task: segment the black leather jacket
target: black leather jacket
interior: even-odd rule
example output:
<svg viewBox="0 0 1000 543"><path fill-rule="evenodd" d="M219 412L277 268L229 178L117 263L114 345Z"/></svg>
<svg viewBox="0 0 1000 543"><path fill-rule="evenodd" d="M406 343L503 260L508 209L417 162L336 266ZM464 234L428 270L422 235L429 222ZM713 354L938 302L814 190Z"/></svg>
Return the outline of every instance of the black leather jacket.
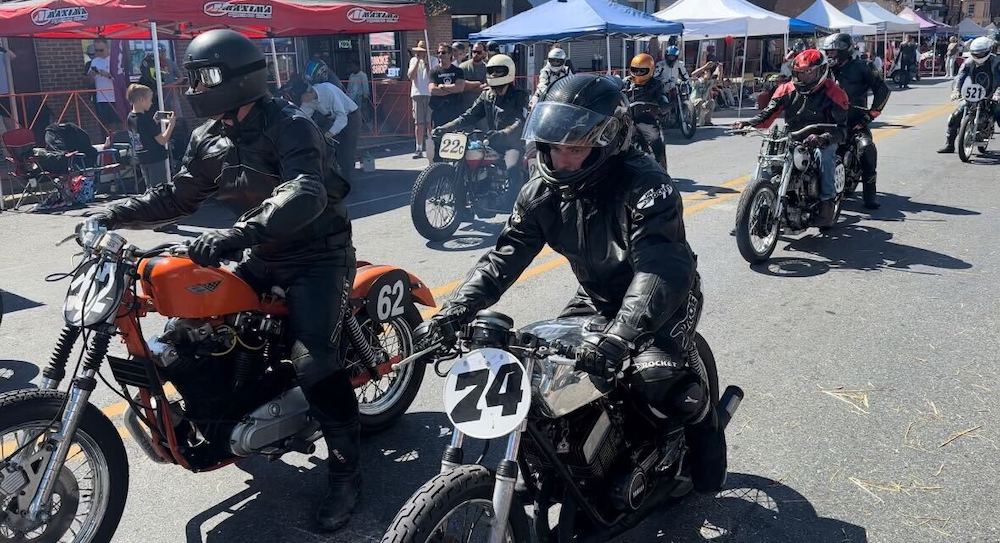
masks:
<svg viewBox="0 0 1000 543"><path fill-rule="evenodd" d="M481 93L477 99L470 108L454 120L445 124L438 128L445 131L474 126L479 121L485 119L489 130L501 132L501 140L491 140L491 145L497 148L521 148L520 138L525 116L525 111L528 106L529 96L526 91L510 85L504 95L499 95L491 89Z"/></svg>
<svg viewBox="0 0 1000 543"><path fill-rule="evenodd" d="M780 85L775 91L767 106L752 118L747 120L747 124L754 126L772 123L779 113L783 112L789 132L796 131L809 125L818 124L836 124L838 128L829 132L833 138L833 143L841 143L847 140L847 126L846 122L849 100L845 92L831 78L823 81L823 86L808 94L799 92L791 82Z"/></svg>
<svg viewBox="0 0 1000 543"><path fill-rule="evenodd" d="M851 107L848 113L848 126L853 127L859 124L867 124L866 111L871 110L883 111L890 94L890 89L884 80L876 71L870 62L857 59L852 59L843 65L833 69L832 72L839 86L844 89L849 99ZM870 90L873 95L873 100L869 109L868 102L868 94Z"/></svg>
<svg viewBox="0 0 1000 543"><path fill-rule="evenodd" d="M116 227L141 227L164 222L194 213L202 202L213 196L240 216L234 227L248 234L256 254L270 260L300 260L321 249L345 249L351 246L351 230L344 199L350 187L336 169L333 143L297 108L284 100L265 98L256 104L242 121L232 127L225 126L222 121L210 120L194 130L181 168L171 181L108 209Z"/></svg>
<svg viewBox="0 0 1000 543"><path fill-rule="evenodd" d="M493 305L529 265L545 244L567 258L582 289L574 302L576 306L589 306L611 321L607 331L639 346L663 331L675 336L677 326L689 310L687 302L696 286L696 258L686 240L681 199L671 180L652 159L637 151L632 151L608 169L616 174L614 180L599 184L596 191L577 200L564 201L536 175L520 191L511 216L492 250L482 257L448 305L460 305L469 309L469 315Z"/></svg>
<svg viewBox="0 0 1000 543"><path fill-rule="evenodd" d="M971 78L973 83L983 86L986 91L986 98L990 98L1000 85L1000 56L994 54L987 61L982 64L977 64L969 60L963 62L955 79L955 84L954 88L956 92L960 92L967 79Z"/></svg>
<svg viewBox="0 0 1000 543"><path fill-rule="evenodd" d="M668 105L668 101L664 94L662 83L654 77L642 85L635 84L630 75L625 81L623 91L631 104L643 103L638 105L630 105L630 113L635 121L644 124L657 124L663 109Z"/></svg>

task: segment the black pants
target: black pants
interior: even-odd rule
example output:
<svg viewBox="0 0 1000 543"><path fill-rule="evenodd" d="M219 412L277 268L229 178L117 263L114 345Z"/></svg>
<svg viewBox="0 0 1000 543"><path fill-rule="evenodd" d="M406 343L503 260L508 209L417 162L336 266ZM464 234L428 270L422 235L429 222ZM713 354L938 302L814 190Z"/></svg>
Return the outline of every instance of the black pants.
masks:
<svg viewBox="0 0 1000 543"><path fill-rule="evenodd" d="M862 171L862 183L875 185L877 178L877 149L873 140L872 131L867 127L857 129L852 133L852 137L856 139L856 144Z"/></svg>
<svg viewBox="0 0 1000 543"><path fill-rule="evenodd" d="M360 128L363 122L360 111L356 110L348 115L348 122L341 132L334 137L337 141L336 152L336 159L341 171L342 177L350 183L352 179L357 159L357 145Z"/></svg>
<svg viewBox="0 0 1000 543"><path fill-rule="evenodd" d="M288 322L292 341L290 359L295 369L298 381L321 427L330 452L331 480L345 480L357 474L359 462L360 428L357 400L347 372L343 368L346 346L343 330L343 320L348 309L348 298L355 274L356 264L353 247L333 249L317 247L316 253L307 259L292 261L275 261L252 255L239 265L235 272L259 292L270 292L275 285L284 290L289 312Z"/></svg>
<svg viewBox="0 0 1000 543"><path fill-rule="evenodd" d="M911 77L911 69L915 69L915 63L911 61L901 61L901 72L900 87L908 87Z"/></svg>

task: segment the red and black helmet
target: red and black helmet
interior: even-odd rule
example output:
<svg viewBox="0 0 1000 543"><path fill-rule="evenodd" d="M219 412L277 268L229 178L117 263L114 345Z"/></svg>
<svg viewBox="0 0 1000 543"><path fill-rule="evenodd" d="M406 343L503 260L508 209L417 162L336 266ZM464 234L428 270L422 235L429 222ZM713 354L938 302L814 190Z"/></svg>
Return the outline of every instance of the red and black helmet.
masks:
<svg viewBox="0 0 1000 543"><path fill-rule="evenodd" d="M825 55L820 51L816 49L806 49L794 57L792 68L792 80L794 85L799 92L807 93L812 93L823 85L828 75L829 69Z"/></svg>

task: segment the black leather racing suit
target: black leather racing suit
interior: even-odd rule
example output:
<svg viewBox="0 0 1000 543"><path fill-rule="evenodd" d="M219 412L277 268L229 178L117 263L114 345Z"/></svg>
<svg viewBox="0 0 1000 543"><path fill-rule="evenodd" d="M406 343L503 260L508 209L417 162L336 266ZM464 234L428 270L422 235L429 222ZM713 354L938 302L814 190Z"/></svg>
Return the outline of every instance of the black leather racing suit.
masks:
<svg viewBox="0 0 1000 543"><path fill-rule="evenodd" d="M344 199L350 187L337 171L333 143L298 109L281 99L265 98L256 103L245 118L232 127L211 119L194 131L180 171L169 182L108 209L112 227L140 227L163 223L194 213L203 201L213 196L240 216L234 227L249 235L253 245L248 258L239 264L235 272L260 292L269 292L272 286L284 288L289 308L289 326L293 342L291 358L301 385L320 423L330 450L341 453L331 455L331 478L347 477L357 471L359 427L357 399L342 365L345 347L340 331L356 267L349 220Z"/></svg>
<svg viewBox="0 0 1000 543"><path fill-rule="evenodd" d="M983 87L986 91L985 98L991 98L1000 86L1000 56L994 54L982 64L977 64L970 60L963 62L955 79L954 88L955 92L961 93L964 84L968 80ZM947 145L953 145L959 129L967 104L963 99L950 116L947 127ZM994 115L1000 123L1000 107L994 104Z"/></svg>
<svg viewBox="0 0 1000 543"><path fill-rule="evenodd" d="M654 77L642 84L636 84L630 75L625 81L623 91L629 101L631 115L636 124L637 129L652 149L655 159L666 171L667 163L660 122L664 109L669 106L661 81Z"/></svg>
<svg viewBox="0 0 1000 543"><path fill-rule="evenodd" d="M613 176L576 200L565 201L536 174L520 192L511 215L494 248L481 258L442 312L471 315L496 303L546 244L567 258L580 287L561 316L593 316L591 331L613 334L636 346L632 365L626 372L629 387L649 410L651 418L693 423L707 399L707 387L687 363L702 305L696 258L686 240L681 197L670 179L649 156L631 148L626 155L615 156L603 175ZM715 410L709 410L709 416L687 429L690 441L708 457L725 449L724 437L716 430Z"/></svg>
<svg viewBox="0 0 1000 543"><path fill-rule="evenodd" d="M847 125L851 137L856 139L862 170L862 183L875 185L877 180L877 150L872 138L872 133L868 126L871 119L867 112L871 110L882 112L889 98L890 90L883 78L878 74L870 62L857 59L850 59L844 64L833 69L832 72L839 86L845 90L850 102L850 108L847 117ZM869 90L873 96L872 105L868 106L868 96Z"/></svg>
<svg viewBox="0 0 1000 543"><path fill-rule="evenodd" d="M523 153L524 145L521 139L521 134L529 99L528 92L508 84L503 95L499 94L492 88L480 94L472 106L457 118L436 128L436 132L446 132L452 130L475 127L480 121L485 121L488 130L496 132L489 139L490 146L503 155L508 173L511 189L515 194L523 183L524 173L520 165L520 158Z"/></svg>

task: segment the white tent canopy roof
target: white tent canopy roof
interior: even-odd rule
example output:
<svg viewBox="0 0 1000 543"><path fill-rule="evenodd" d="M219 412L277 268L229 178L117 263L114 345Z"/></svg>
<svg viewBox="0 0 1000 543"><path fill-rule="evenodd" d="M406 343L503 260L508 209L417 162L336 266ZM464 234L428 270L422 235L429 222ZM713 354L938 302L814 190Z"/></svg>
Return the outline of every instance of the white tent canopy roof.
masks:
<svg viewBox="0 0 1000 543"><path fill-rule="evenodd" d="M796 17L799 19L826 28L833 29L856 36L865 36L877 34L877 29L875 25L865 23L849 16L840 11L826 0L816 0L812 5Z"/></svg>
<svg viewBox="0 0 1000 543"><path fill-rule="evenodd" d="M919 24L909 21L890 12L873 2L855 2L843 10L843 12L853 18L861 21L867 24L875 25L879 32L897 33L904 32L917 32L919 29Z"/></svg>
<svg viewBox="0 0 1000 543"><path fill-rule="evenodd" d="M746 0L681 0L673 5L653 15L662 19L683 23L685 37L689 39L715 39L727 37L781 35L789 32L789 18L769 11L752 4Z"/></svg>
<svg viewBox="0 0 1000 543"><path fill-rule="evenodd" d="M986 36L989 32L971 19L967 18L961 21L957 27L957 33L964 37L969 36Z"/></svg>

